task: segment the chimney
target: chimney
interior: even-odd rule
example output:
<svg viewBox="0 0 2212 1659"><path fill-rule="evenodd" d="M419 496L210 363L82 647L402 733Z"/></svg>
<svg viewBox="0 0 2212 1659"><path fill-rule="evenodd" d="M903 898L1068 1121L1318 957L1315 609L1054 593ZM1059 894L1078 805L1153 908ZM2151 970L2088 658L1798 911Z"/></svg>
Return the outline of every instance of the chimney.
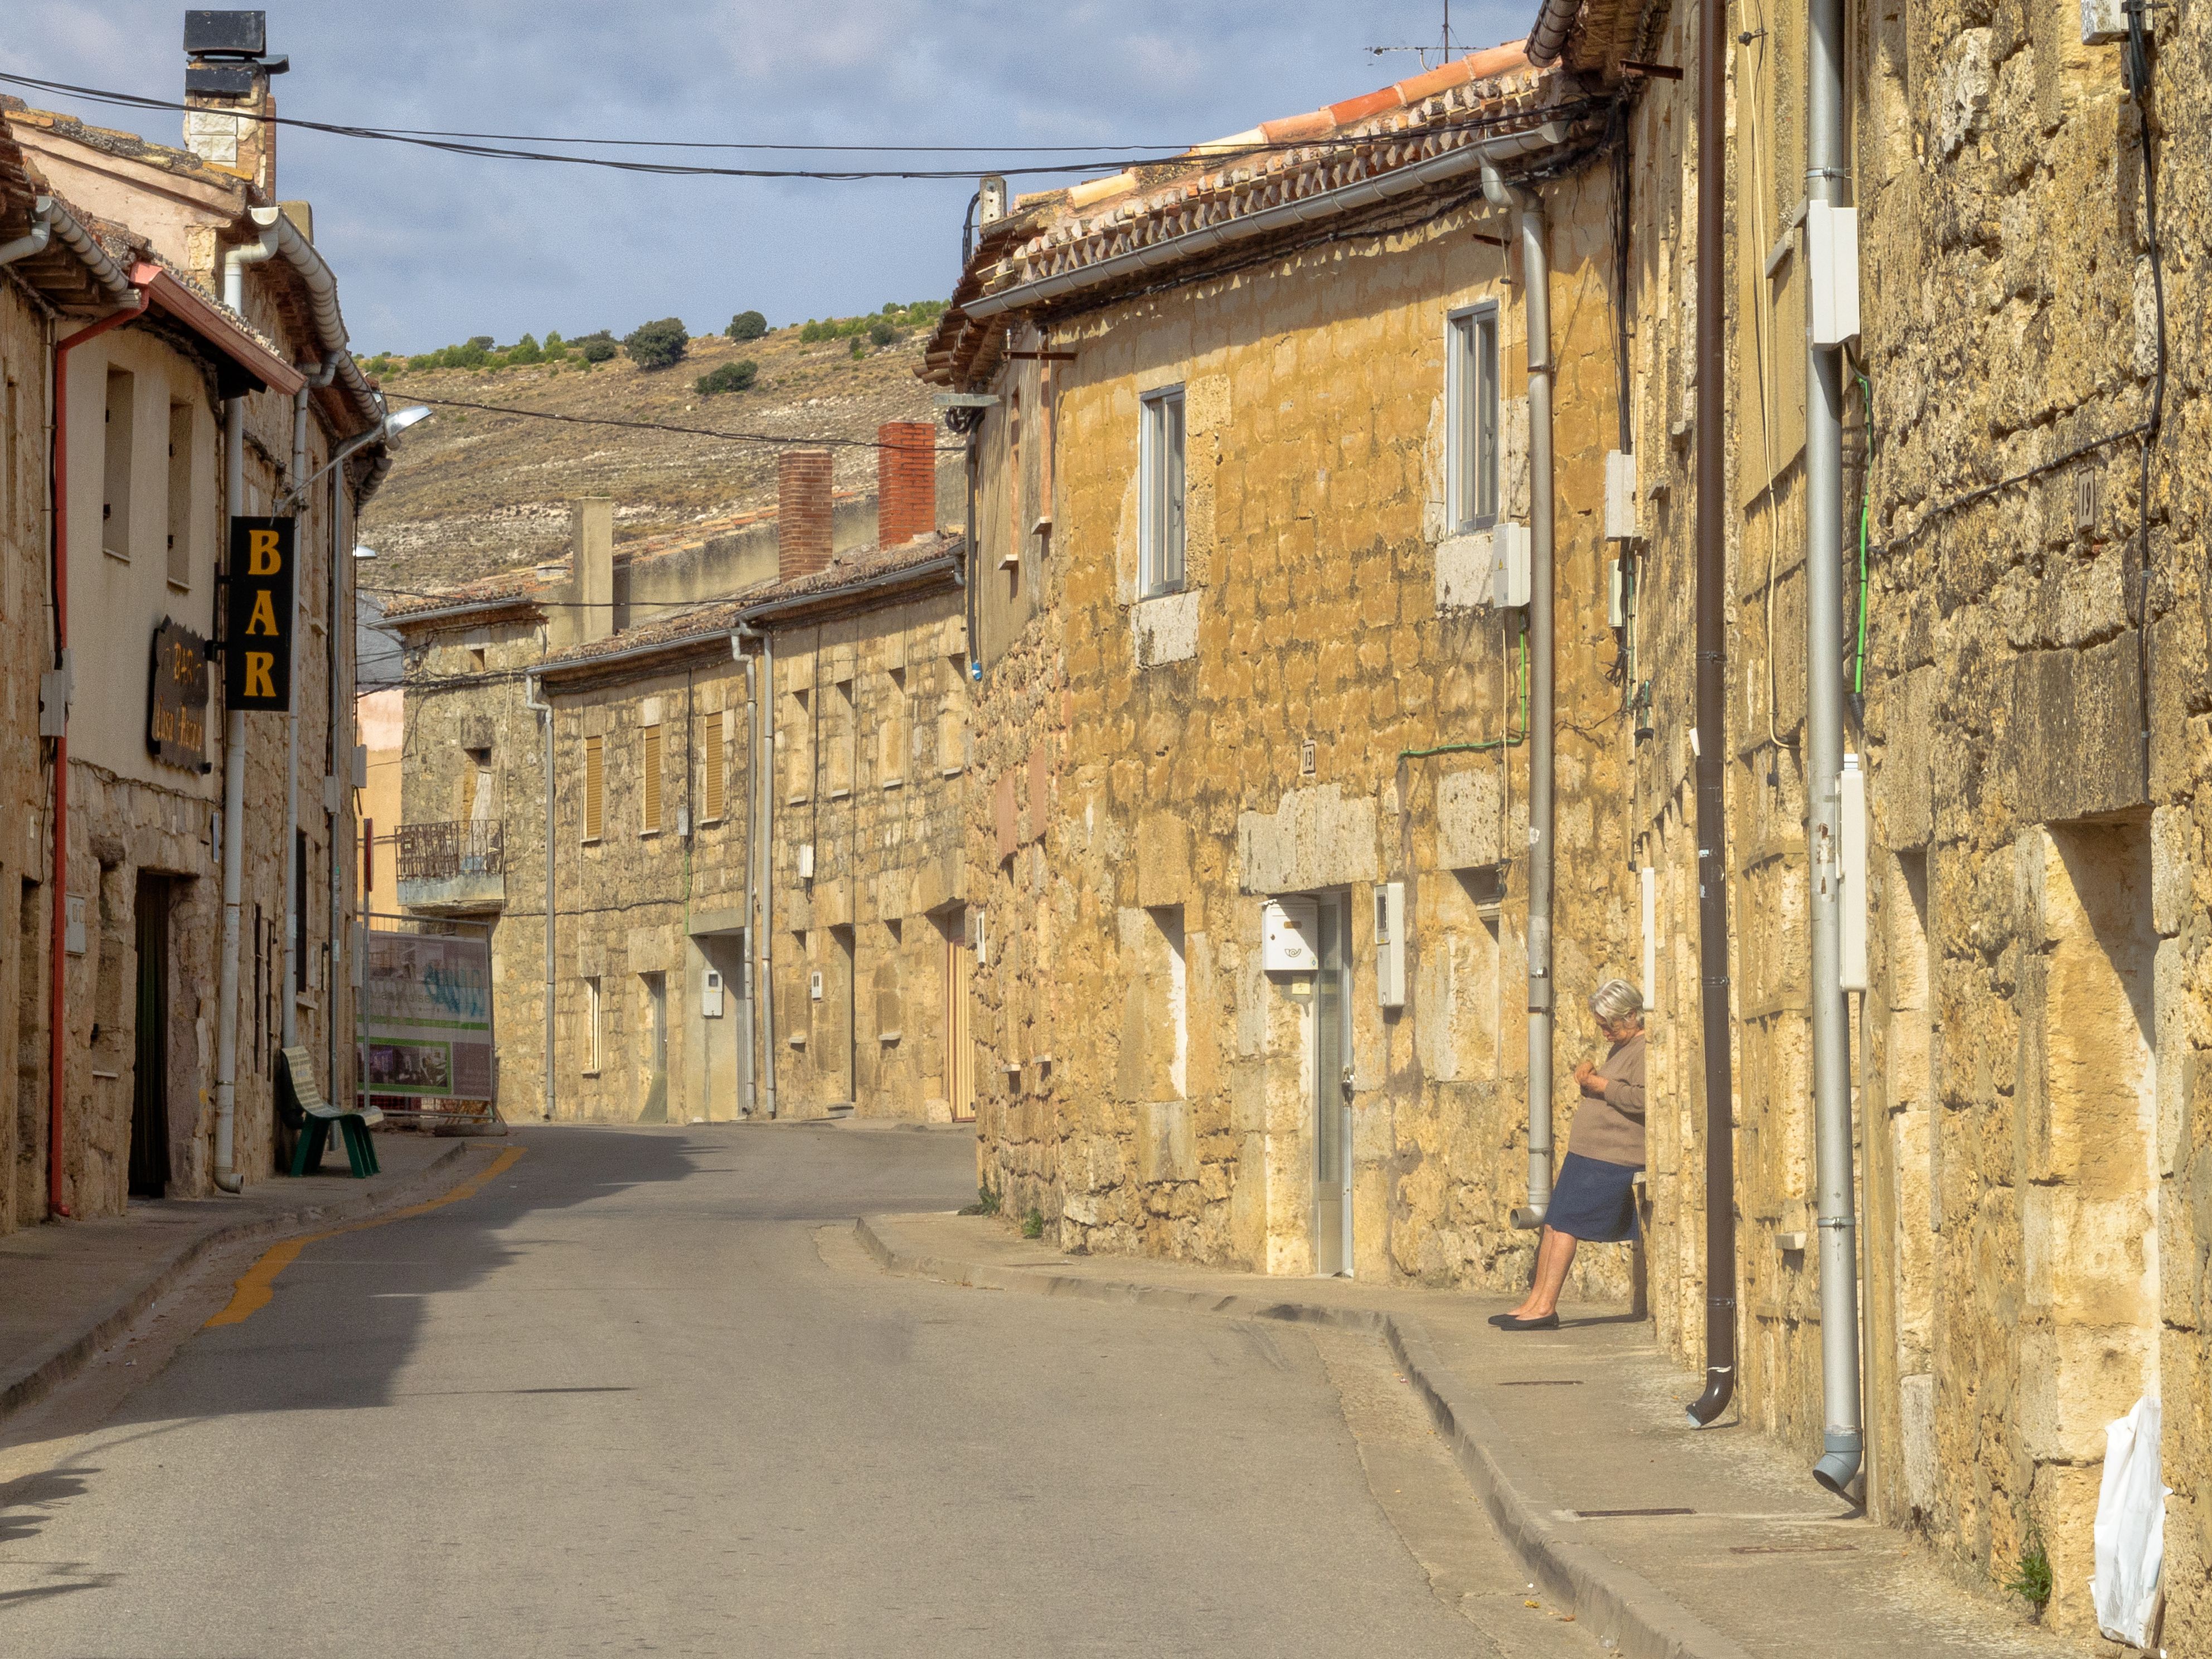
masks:
<svg viewBox="0 0 2212 1659"><path fill-rule="evenodd" d="M270 78L289 70L289 59L266 54L265 12L187 10L185 20L184 48L186 55L185 146L208 165L249 181L264 204L275 201L276 131L270 121L242 118L275 115Z"/></svg>
<svg viewBox="0 0 2212 1659"><path fill-rule="evenodd" d="M573 636L579 643L601 640L615 629L614 607L612 502L609 497L584 497L571 502L572 589L578 608L574 617Z"/></svg>
<svg viewBox="0 0 2212 1659"><path fill-rule="evenodd" d="M890 549L936 531L934 425L920 422L892 422L878 426L878 539L880 546Z"/></svg>
<svg viewBox="0 0 2212 1659"><path fill-rule="evenodd" d="M778 532L779 579L787 581L819 572L830 565L832 550L832 456L827 449L786 449L779 458Z"/></svg>

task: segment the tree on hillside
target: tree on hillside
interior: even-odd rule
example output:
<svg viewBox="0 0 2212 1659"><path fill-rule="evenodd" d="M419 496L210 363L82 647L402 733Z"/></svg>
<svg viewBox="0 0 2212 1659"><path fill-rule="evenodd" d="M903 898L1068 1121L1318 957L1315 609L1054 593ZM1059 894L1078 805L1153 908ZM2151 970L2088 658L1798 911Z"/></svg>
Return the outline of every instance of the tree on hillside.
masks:
<svg viewBox="0 0 2212 1659"><path fill-rule="evenodd" d="M611 360L617 355L618 348L609 330L601 330L582 337L572 343L587 364L595 364Z"/></svg>
<svg viewBox="0 0 2212 1659"><path fill-rule="evenodd" d="M740 392L749 389L754 385L757 376L757 364L750 359L723 363L696 380L696 387L700 395L711 396L727 392Z"/></svg>
<svg viewBox="0 0 2212 1659"><path fill-rule="evenodd" d="M544 353L533 336L526 332L517 343L504 354L508 365L525 365L544 362Z"/></svg>
<svg viewBox="0 0 2212 1659"><path fill-rule="evenodd" d="M672 367L684 357L690 337L679 319L670 318L647 322L635 330L622 342L626 353L642 370L657 370Z"/></svg>
<svg viewBox="0 0 2212 1659"><path fill-rule="evenodd" d="M763 337L768 331L768 324L763 313L756 310L747 310L735 314L725 332L733 341L744 342Z"/></svg>

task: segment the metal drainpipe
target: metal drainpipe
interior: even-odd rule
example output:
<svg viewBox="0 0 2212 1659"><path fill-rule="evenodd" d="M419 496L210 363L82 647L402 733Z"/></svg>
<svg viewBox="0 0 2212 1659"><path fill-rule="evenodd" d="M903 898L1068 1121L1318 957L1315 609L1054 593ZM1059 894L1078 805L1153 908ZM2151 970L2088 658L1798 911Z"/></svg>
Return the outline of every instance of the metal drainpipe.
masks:
<svg viewBox="0 0 2212 1659"><path fill-rule="evenodd" d="M1552 970L1554 737L1553 362L1549 349L1547 229L1540 200L1532 191L1506 184L1494 167L1485 163L1482 176L1485 196L1493 205L1514 209L1521 233L1530 433L1530 595L1528 619L1531 674L1529 714L1529 889L1528 935L1528 1204L1510 1217L1516 1228L1540 1228L1547 1212L1552 1188L1554 996Z"/></svg>
<svg viewBox="0 0 2212 1659"><path fill-rule="evenodd" d="M55 622L55 670L60 678L59 728L55 738L49 957L48 1060L49 1074L48 1204L50 1213L67 1218L74 1212L63 1200L65 1172L64 1121L67 1048L66 945L69 852L69 763L67 728L71 663L69 639L69 575L68 357L76 346L142 315L146 303L143 293L132 295L136 301L59 340L53 348L52 407L53 421L50 516L53 540L52 579Z"/></svg>
<svg viewBox="0 0 2212 1659"><path fill-rule="evenodd" d="M556 908L555 732L550 700L537 700L538 683L535 676L525 676L525 707L537 713L544 728L544 789L545 805L544 855L545 864L544 973L544 1078L542 1115L544 1121L553 1121L556 1107Z"/></svg>
<svg viewBox="0 0 2212 1659"><path fill-rule="evenodd" d="M1853 1184L1853 1142L1847 1002L1841 987L1840 848L1844 715L1842 401L1841 350L1808 341L1813 395L1808 399L1807 446L1807 780L1810 797L1811 1005L1825 1425L1824 1453L1813 1468L1815 1480L1826 1489L1846 1498L1863 1449ZM1810 0L1807 200L1847 205L1849 185L1843 97L1842 0Z"/></svg>
<svg viewBox="0 0 2212 1659"><path fill-rule="evenodd" d="M746 966L746 977L754 981L750 994L742 1000L744 1018L741 1048L740 1115L750 1118L759 1111L756 1053L757 979ZM757 661L741 652L738 637L732 635L732 655L744 656L747 696L746 725L749 757L757 754L759 726ZM750 947L757 888L755 862L748 852L744 867L744 909ZM757 768L748 761L748 793L746 820L749 836L752 823Z"/></svg>
<svg viewBox="0 0 2212 1659"><path fill-rule="evenodd" d="M299 911L305 896L299 890L301 872L296 854L299 817L298 789L298 689L295 674L290 708L285 714L287 750L285 833L282 847L284 874L283 913L284 922L283 986L280 999L282 1042L288 1048L298 1042L297 1023ZM287 490L297 489L307 473L308 409L313 388L327 386L337 371L337 358L333 355L326 362L301 366L309 380L295 393L291 471ZM299 569L301 539L295 534L289 635L296 665L301 603ZM295 516L307 510L303 499L295 505Z"/></svg>
<svg viewBox="0 0 2212 1659"><path fill-rule="evenodd" d="M1697 83L1698 200L1695 283L1695 706L1694 750L1706 1181L1706 1387L1686 1411L1692 1427L1707 1427L1726 1410L1735 1389L1736 1330L1733 1093L1723 765L1726 751L1726 568L1723 433L1723 214L1726 158L1724 84L1727 0L1699 0Z"/></svg>
<svg viewBox="0 0 2212 1659"><path fill-rule="evenodd" d="M750 780L755 814L753 836L758 900L758 937L754 947L756 991L760 1014L762 1066L760 1075L761 1096L765 1115L771 1120L777 1116L777 1096L775 1006L772 973L772 842L775 668L772 633L740 622L738 635L757 640L760 647L758 694L755 699L757 746Z"/></svg>

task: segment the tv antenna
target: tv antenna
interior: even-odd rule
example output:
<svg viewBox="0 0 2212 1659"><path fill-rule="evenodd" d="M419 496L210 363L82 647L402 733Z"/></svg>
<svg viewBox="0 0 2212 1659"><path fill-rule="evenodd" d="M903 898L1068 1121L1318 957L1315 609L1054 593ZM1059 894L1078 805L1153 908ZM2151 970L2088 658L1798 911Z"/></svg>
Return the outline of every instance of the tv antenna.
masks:
<svg viewBox="0 0 2212 1659"><path fill-rule="evenodd" d="M1424 70L1434 69L1451 61L1454 54L1451 32L1449 0L1443 0L1440 46L1407 45L1371 46L1364 49L1371 55L1380 56L1389 53L1411 52L1417 54ZM1435 63L1430 62L1432 52L1437 54Z"/></svg>

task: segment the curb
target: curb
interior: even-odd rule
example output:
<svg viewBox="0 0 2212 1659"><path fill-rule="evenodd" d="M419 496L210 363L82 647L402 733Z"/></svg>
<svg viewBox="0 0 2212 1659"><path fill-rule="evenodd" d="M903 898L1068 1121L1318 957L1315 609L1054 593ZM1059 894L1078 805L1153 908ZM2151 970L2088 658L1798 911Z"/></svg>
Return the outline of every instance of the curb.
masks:
<svg viewBox="0 0 2212 1659"><path fill-rule="evenodd" d="M46 1350L0 1378L0 1424L40 1401L72 1376L209 1255L235 1244L329 1222L359 1219L413 1199L438 1174L465 1156L470 1143L460 1140L440 1153L406 1182L368 1200L300 1207L214 1229L178 1246L142 1281L112 1298L76 1333L58 1339Z"/></svg>
<svg viewBox="0 0 2212 1659"><path fill-rule="evenodd" d="M1626 1659L1750 1659L1747 1650L1686 1610L1646 1578L1579 1536L1583 1528L1515 1453L1510 1437L1442 1362L1424 1326L1413 1316L1297 1300L1190 1291L1142 1283L1002 1268L900 1249L888 1236L895 1219L877 1215L855 1220L855 1237L886 1272L975 1288L1065 1297L1249 1319L1266 1319L1360 1331L1380 1336L1416 1386L1461 1470L1504 1538L1524 1560L1547 1593L1599 1635L1613 1638Z"/></svg>

